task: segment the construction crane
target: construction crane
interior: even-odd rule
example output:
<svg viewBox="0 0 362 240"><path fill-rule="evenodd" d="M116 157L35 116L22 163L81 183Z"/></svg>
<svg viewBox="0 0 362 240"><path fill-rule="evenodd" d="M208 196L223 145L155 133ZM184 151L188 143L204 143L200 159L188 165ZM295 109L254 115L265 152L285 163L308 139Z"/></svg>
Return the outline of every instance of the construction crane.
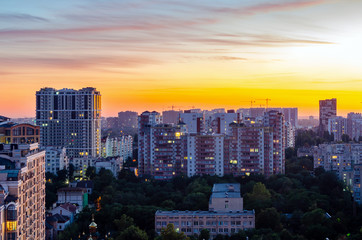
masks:
<svg viewBox="0 0 362 240"><path fill-rule="evenodd" d="M269 101L273 100L271 99L265 98L267 99L255 99L258 100L264 100L266 103L266 107L268 110L268 105Z"/></svg>
<svg viewBox="0 0 362 240"><path fill-rule="evenodd" d="M183 107L181 106L176 106L172 105L172 106L167 107L170 108L173 110L175 109L173 108L177 108L181 109Z"/></svg>
<svg viewBox="0 0 362 240"><path fill-rule="evenodd" d="M253 105L254 102L255 104L255 101L253 100L249 101L239 101L242 102L249 102L250 104L251 109Z"/></svg>

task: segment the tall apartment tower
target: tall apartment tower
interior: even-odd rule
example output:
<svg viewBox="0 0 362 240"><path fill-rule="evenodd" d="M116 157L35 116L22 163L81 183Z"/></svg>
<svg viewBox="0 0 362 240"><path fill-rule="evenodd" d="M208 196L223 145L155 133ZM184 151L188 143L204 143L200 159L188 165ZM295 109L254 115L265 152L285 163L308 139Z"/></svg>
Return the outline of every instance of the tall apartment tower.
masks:
<svg viewBox="0 0 362 240"><path fill-rule="evenodd" d="M151 156L150 163L151 161L151 173L154 178L160 180L166 180L170 179L176 175L186 174L187 164L186 155L187 157L187 142L186 129L185 124L181 123L177 125L169 124L159 124L155 126L151 127L151 146L150 150Z"/></svg>
<svg viewBox="0 0 362 240"><path fill-rule="evenodd" d="M161 115L157 112L153 111L154 112L144 111L138 118L138 169L140 176L151 175L152 171L151 160L151 127L156 125L162 123L162 119Z"/></svg>
<svg viewBox="0 0 362 240"><path fill-rule="evenodd" d="M182 111L168 110L170 111L163 111L162 113L163 119L163 123L170 124L176 124L178 123L180 118L180 113L181 115Z"/></svg>
<svg viewBox="0 0 362 240"><path fill-rule="evenodd" d="M118 119L119 127L124 128L124 127L129 128L137 128L137 122L138 114L139 113L130 111L126 111L124 112L119 112L118 115Z"/></svg>
<svg viewBox="0 0 362 240"><path fill-rule="evenodd" d="M285 172L285 154L286 142L285 125L284 116L283 114L278 112L279 111L269 111L264 114L264 126L267 127L271 127L273 130L273 172L277 173L281 173L284 174Z"/></svg>
<svg viewBox="0 0 362 240"><path fill-rule="evenodd" d="M71 158L75 157L88 156L96 157L100 155L101 135L101 93L94 88L87 87L79 90L67 89L57 90L53 88L43 88L36 92L36 123L41 127L40 144L45 147L50 146L67 147L67 155Z"/></svg>
<svg viewBox="0 0 362 240"><path fill-rule="evenodd" d="M32 144L0 144L0 239L9 240L14 240L45 239L45 151L39 150L37 142Z"/></svg>
<svg viewBox="0 0 362 240"><path fill-rule="evenodd" d="M197 134L193 133L188 135L187 140L187 174L190 178L195 175L211 175L224 176L224 168L223 164L224 158L224 134Z"/></svg>
<svg viewBox="0 0 362 240"><path fill-rule="evenodd" d="M185 110L183 114L182 112L180 116L181 121L185 123L186 124L188 133L200 133L205 131L205 114L201 112L196 112L192 110Z"/></svg>
<svg viewBox="0 0 362 240"><path fill-rule="evenodd" d="M325 132L323 131L328 131L328 120L333 117L336 117L337 111L337 101L334 97L333 99L320 100L319 103L319 121L320 119L319 127L320 133L322 134Z"/></svg>

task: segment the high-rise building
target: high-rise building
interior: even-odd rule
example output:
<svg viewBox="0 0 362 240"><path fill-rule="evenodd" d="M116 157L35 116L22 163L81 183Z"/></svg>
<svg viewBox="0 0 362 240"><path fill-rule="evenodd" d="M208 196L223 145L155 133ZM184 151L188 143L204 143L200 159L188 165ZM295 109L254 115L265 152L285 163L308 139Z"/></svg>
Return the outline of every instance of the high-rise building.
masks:
<svg viewBox="0 0 362 240"><path fill-rule="evenodd" d="M298 126L298 108L282 108L282 112L284 116L285 120L285 122L289 122L292 127L295 128Z"/></svg>
<svg viewBox="0 0 362 240"><path fill-rule="evenodd" d="M66 147L68 157L94 156L95 157L100 155L101 135L100 121L101 115L101 93L94 88L87 87L79 90L67 89L57 90L53 88L43 88L36 92L36 119L37 125L41 127L40 136L40 144L45 147L49 146Z"/></svg>
<svg viewBox="0 0 362 240"><path fill-rule="evenodd" d="M220 134L189 134L187 138L187 175L190 177L196 175L211 175L224 176L224 162L223 164L224 156L224 135Z"/></svg>
<svg viewBox="0 0 362 240"><path fill-rule="evenodd" d="M110 129L118 128L120 126L119 122L119 118L117 117L109 117L107 118L106 119L105 128Z"/></svg>
<svg viewBox="0 0 362 240"><path fill-rule="evenodd" d="M159 124L151 127L151 140L150 153L151 157L150 161L151 165L151 174L155 179L164 180L170 179L176 175L186 174L187 162L185 158L187 155L186 147L186 143L187 139L185 126L182 123L177 125L167 124Z"/></svg>
<svg viewBox="0 0 362 240"><path fill-rule="evenodd" d="M219 134L230 134L230 130L231 130L229 125L234 122L239 122L241 119L241 114L239 113L235 113L235 111L233 110L229 110L225 113L215 113L213 114L207 119L206 124L207 128L207 132L211 132Z"/></svg>
<svg viewBox="0 0 362 240"><path fill-rule="evenodd" d="M163 119L163 123L168 124L176 124L178 123L180 118L180 113L181 115L182 111L168 110L170 111L163 111L162 113Z"/></svg>
<svg viewBox="0 0 362 240"><path fill-rule="evenodd" d="M126 111L124 112L119 112L118 115L119 123L119 127L124 128L124 127L129 128L137 128L137 122L138 114L139 113L130 111Z"/></svg>
<svg viewBox="0 0 362 240"><path fill-rule="evenodd" d="M188 133L200 133L205 131L205 117L204 113L200 112L194 112L191 110L185 110L184 113L181 113L181 121L185 123L186 124Z"/></svg>
<svg viewBox="0 0 362 240"><path fill-rule="evenodd" d="M273 130L273 172L278 173L284 174L285 172L285 150L286 146L285 131L285 125L284 116L283 114L278 112L279 111L269 111L264 114L264 126L267 127L271 127Z"/></svg>
<svg viewBox="0 0 362 240"><path fill-rule="evenodd" d="M0 224L1 228L0 239L9 240L14 240L45 239L45 151L39 150L37 142L33 144L0 144Z"/></svg>
<svg viewBox="0 0 362 240"><path fill-rule="evenodd" d="M342 144L321 144L313 148L314 168L323 167L327 171L335 171L338 176L343 170L347 170L352 168L354 164L362 164L362 144L353 143L355 144L340 143Z"/></svg>
<svg viewBox="0 0 362 240"><path fill-rule="evenodd" d="M261 117L263 116L266 111L266 109L264 108L250 108L250 117L254 118Z"/></svg>
<svg viewBox="0 0 362 240"><path fill-rule="evenodd" d="M351 139L355 140L356 141L360 141L360 140L362 137L362 117L361 113L356 113L350 112L352 113L348 113L347 118L347 133Z"/></svg>
<svg viewBox="0 0 362 240"><path fill-rule="evenodd" d="M290 122L286 121L285 122L285 132L286 148L294 148L295 146L295 129Z"/></svg>
<svg viewBox="0 0 362 240"><path fill-rule="evenodd" d="M152 169L151 162L151 127L156 125L162 123L162 118L159 113L154 111L150 112L146 111L141 114L138 118L138 171L140 176L151 175L151 167Z"/></svg>
<svg viewBox="0 0 362 240"><path fill-rule="evenodd" d="M133 155L133 137L129 135L128 135L116 138L106 137L102 139L102 157L106 158L107 157L111 157L120 156L125 162L130 156L132 159Z"/></svg>
<svg viewBox="0 0 362 240"><path fill-rule="evenodd" d="M224 162L225 174L232 174L236 176L255 174L264 174L267 176L282 172L276 172L273 168L273 130L271 127L267 127L255 125L250 125L248 126L242 123L231 123L232 134L226 138L224 157Z"/></svg>
<svg viewBox="0 0 362 240"><path fill-rule="evenodd" d="M343 117L339 116L335 116L337 117L332 117L328 119L328 132L334 136L334 141L341 141L342 139L342 135L347 134L347 119Z"/></svg>
<svg viewBox="0 0 362 240"><path fill-rule="evenodd" d="M336 116L337 114L337 101L334 97L333 99L320 100L319 103L319 121L320 121L319 125L320 133L322 134L326 131L328 131L328 119L329 119Z"/></svg>
<svg viewBox="0 0 362 240"><path fill-rule="evenodd" d="M66 148L62 147L46 147L45 150L46 150L45 161L45 168L46 172L50 172L54 174L58 174L56 173L61 170L68 169L69 167L69 160L66 154Z"/></svg>

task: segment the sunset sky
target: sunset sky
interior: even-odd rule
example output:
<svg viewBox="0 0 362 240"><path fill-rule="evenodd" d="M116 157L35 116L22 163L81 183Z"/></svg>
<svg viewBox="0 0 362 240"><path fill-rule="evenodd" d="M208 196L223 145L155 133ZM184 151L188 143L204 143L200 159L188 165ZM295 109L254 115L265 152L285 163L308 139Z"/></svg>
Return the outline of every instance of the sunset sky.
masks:
<svg viewBox="0 0 362 240"><path fill-rule="evenodd" d="M349 111L362 112L362 0L356 0L275 0L271 1L247 0L200 0L196 1L174 0L122 0L116 1L103 0L21 1L1 1L0 14L0 114L11 117L31 117L35 115L35 92L43 87L66 88L80 88L89 86L97 88L102 94L103 116L116 116L117 112L125 110L156 110L160 111L170 109L172 105L184 109L193 107L206 109L217 108L236 109L242 107L250 107L250 100L256 100L255 106L265 105L265 101L256 99L270 98L269 107L298 107L301 115L318 115L318 99L337 97L338 115L344 115Z"/></svg>

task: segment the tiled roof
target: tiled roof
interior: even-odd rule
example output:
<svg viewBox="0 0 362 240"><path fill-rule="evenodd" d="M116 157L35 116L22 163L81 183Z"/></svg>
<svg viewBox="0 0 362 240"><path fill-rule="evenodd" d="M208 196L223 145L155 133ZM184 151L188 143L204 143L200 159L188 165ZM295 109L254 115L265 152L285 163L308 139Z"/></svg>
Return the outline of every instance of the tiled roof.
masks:
<svg viewBox="0 0 362 240"><path fill-rule="evenodd" d="M65 188L61 188L57 191L60 192L86 192L88 191L84 188L74 187L63 187Z"/></svg>
<svg viewBox="0 0 362 240"><path fill-rule="evenodd" d="M82 188L93 188L93 181L80 181L79 183L78 181L76 186Z"/></svg>
<svg viewBox="0 0 362 240"><path fill-rule="evenodd" d="M70 203L66 203L59 206L73 213L75 213L77 209L78 208L74 205Z"/></svg>

